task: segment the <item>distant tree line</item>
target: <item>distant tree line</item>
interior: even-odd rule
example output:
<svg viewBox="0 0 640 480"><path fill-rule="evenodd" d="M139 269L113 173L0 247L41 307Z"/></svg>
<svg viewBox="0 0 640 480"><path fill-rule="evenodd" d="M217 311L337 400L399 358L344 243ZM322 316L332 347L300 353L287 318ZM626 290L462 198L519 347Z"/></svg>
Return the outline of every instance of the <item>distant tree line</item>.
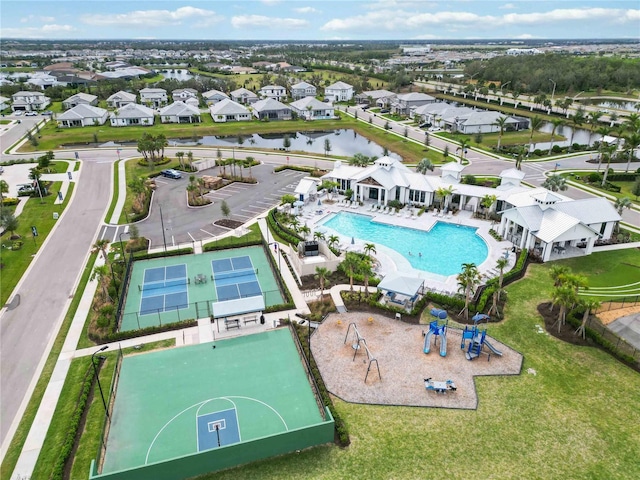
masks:
<svg viewBox="0 0 640 480"><path fill-rule="evenodd" d="M585 91L613 90L625 92L640 87L640 62L636 59L628 59L616 57L577 56L557 54L546 54L527 56L503 56L484 61L474 61L465 66L465 73L479 81L509 83L508 90L524 93L551 93L553 89L553 82L556 82L556 93L567 93Z"/></svg>

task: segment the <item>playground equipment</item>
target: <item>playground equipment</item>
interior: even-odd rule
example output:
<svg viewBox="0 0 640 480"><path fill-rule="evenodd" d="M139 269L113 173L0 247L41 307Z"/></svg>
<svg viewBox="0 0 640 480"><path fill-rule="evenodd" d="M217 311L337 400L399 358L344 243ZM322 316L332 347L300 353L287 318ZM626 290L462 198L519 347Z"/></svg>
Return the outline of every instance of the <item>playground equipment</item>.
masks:
<svg viewBox="0 0 640 480"><path fill-rule="evenodd" d="M465 349L465 341L469 339L469 345L466 354L467 360L472 360L480 356L483 351L483 347L486 346L489 351L487 354L488 356L488 361L490 361L491 353L502 357L502 352L496 349L486 338L486 329L480 331L476 324L472 328L466 327L462 333L461 349Z"/></svg>
<svg viewBox="0 0 640 480"><path fill-rule="evenodd" d="M430 323L430 327L428 332L422 332L425 338L424 341L423 352L426 354L430 353L431 341L432 336L435 335L434 346L437 346L438 339L440 336L440 355L445 358L446 354L446 331L448 322L441 324L439 324L438 320L435 320ZM433 308L430 312L432 316L438 319L443 320L447 318L447 314L446 311Z"/></svg>
<svg viewBox="0 0 640 480"><path fill-rule="evenodd" d="M452 380L440 381L435 381L431 378L424 379L425 389L428 390L434 391L437 393L446 393L446 391L456 391L457 388Z"/></svg>
<svg viewBox="0 0 640 480"><path fill-rule="evenodd" d="M484 320L485 321L488 323L488 321L490 318L490 316L486 314L480 313L476 313L472 318L474 325L476 325L480 322Z"/></svg>
<svg viewBox="0 0 640 480"><path fill-rule="evenodd" d="M366 383L370 371L374 362L378 373L379 378L381 381L381 377L378 360L372 355L368 347L365 339L360 334L355 323L350 323L345 337L344 344L346 344L350 333L352 334L352 339L351 344L354 351L353 361L354 361L359 351L363 349L366 353L367 359L363 361L366 363L368 359L368 366L364 381Z"/></svg>

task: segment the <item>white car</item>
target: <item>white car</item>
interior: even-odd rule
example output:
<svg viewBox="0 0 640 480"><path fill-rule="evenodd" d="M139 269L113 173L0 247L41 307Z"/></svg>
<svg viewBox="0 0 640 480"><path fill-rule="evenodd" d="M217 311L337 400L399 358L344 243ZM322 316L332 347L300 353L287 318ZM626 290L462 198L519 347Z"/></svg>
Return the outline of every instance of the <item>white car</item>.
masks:
<svg viewBox="0 0 640 480"><path fill-rule="evenodd" d="M25 113L25 116L37 116L38 114L37 112L33 111L29 111Z"/></svg>
<svg viewBox="0 0 640 480"><path fill-rule="evenodd" d="M25 113L24 112L19 110L20 111L15 111L14 114L14 116L21 116Z"/></svg>

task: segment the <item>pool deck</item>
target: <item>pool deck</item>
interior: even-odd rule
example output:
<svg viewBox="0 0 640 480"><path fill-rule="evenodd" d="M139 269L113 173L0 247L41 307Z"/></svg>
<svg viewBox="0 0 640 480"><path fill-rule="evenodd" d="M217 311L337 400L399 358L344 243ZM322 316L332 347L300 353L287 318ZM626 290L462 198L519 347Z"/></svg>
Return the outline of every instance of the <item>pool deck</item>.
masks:
<svg viewBox="0 0 640 480"><path fill-rule="evenodd" d="M510 241L496 241L489 233L490 228L495 225L492 222L473 218L471 211L461 211L449 218L436 216L431 212L426 212L422 215L409 218L405 216L406 209L402 211L401 215L390 215L370 211L371 202L357 208L347 207L323 201L321 215L319 207L306 206L302 211L301 219L313 231L323 231L322 223L332 214L342 212L352 213L370 216L377 222L391 225L428 231L434 226L436 222L441 222L477 228L478 235L484 240L488 247L488 257L478 267L481 274L487 277L497 277L496 263L499 258L504 256L505 251L509 251L509 265L504 271L510 270L516 262L516 255L510 252L513 245ZM439 292L457 292L458 288L456 275L444 276L413 268L405 257L397 251L377 243L375 257L380 264L376 268L376 273L381 276L396 272L401 272L405 275L424 279L426 287ZM340 248L349 251L363 251L364 242L356 239L355 244L351 244L351 239L340 234ZM414 207L413 211L417 213L418 209Z"/></svg>

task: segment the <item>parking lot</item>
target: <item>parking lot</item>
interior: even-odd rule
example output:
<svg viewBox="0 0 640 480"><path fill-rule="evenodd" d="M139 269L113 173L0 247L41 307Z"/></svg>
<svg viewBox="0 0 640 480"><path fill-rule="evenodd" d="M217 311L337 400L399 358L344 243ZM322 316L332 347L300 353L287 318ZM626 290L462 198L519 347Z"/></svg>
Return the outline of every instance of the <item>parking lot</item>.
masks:
<svg viewBox="0 0 640 480"><path fill-rule="evenodd" d="M278 204L284 194L293 194L300 179L306 175L302 172L287 170L277 173L273 173L274 166L263 164L252 168L252 174L259 183L253 184L237 182L204 195L213 202L204 207L191 207L187 206L186 189L189 182L187 174L178 179L160 177L156 179L157 188L154 194L150 216L137 224L141 235L150 239L152 249L166 242L168 246L209 239L227 232L228 229L213 224L224 217L221 210L222 200L226 202L230 210L230 219L245 222L264 213ZM218 174L217 169L200 171L196 176ZM245 169L244 176L249 174ZM162 209L162 220L159 216Z"/></svg>

